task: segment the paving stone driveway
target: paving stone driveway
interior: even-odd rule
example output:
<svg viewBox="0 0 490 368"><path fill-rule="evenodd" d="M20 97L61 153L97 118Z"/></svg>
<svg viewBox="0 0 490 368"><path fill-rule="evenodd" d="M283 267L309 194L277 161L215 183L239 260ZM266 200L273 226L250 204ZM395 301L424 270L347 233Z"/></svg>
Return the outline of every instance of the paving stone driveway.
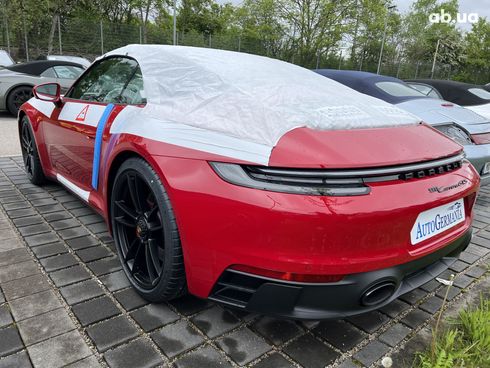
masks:
<svg viewBox="0 0 490 368"><path fill-rule="evenodd" d="M23 172L20 158L0 158L0 367L95 367L99 366L130 367L170 366L179 368L230 367L244 366L261 368L272 367L349 367L378 366L380 358L395 351L428 322L441 306L445 288L435 280L402 297L381 310L345 320L299 322L278 320L227 309L211 302L188 297L166 304L150 304L139 297L129 285L117 260L113 243L101 218L60 186L52 184L40 188L30 184ZM475 226L476 236L459 261L443 277L454 273L458 275L449 296L451 300L484 276L490 250L490 188L483 188L476 207Z"/></svg>

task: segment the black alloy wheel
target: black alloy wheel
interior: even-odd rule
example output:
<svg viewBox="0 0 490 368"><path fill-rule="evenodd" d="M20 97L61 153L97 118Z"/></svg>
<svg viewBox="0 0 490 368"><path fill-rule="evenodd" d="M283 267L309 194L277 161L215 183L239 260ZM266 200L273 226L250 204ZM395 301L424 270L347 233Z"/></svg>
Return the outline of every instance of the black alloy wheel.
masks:
<svg viewBox="0 0 490 368"><path fill-rule="evenodd" d="M45 178L39 157L31 126L28 118L24 116L21 122L20 135L20 141L25 171L30 181L34 184L39 185L44 183L46 179Z"/></svg>
<svg viewBox="0 0 490 368"><path fill-rule="evenodd" d="M146 162L140 159L130 159L121 166L115 179L112 196L112 220L114 237L119 256L125 272L133 285L142 296L152 301L159 301L172 299L183 294L185 287L185 275L180 240L168 197L158 176Z"/></svg>

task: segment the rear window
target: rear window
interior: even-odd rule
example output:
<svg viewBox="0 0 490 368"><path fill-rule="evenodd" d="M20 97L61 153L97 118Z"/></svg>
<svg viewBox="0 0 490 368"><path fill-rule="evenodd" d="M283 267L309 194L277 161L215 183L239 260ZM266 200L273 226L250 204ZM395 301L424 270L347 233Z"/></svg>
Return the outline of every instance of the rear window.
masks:
<svg viewBox="0 0 490 368"><path fill-rule="evenodd" d="M375 83L376 86L385 92L392 96L399 97L418 97L425 96L424 94L409 86L401 83L386 81L382 81L384 82L379 82Z"/></svg>
<svg viewBox="0 0 490 368"><path fill-rule="evenodd" d="M490 100L490 92L487 91L481 88L471 88L467 90L473 94L482 99Z"/></svg>

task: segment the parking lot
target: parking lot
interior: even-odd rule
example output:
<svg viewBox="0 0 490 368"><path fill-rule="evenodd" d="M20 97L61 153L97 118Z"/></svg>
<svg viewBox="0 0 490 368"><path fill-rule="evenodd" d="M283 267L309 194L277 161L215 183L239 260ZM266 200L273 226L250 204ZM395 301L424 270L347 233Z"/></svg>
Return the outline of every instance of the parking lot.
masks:
<svg viewBox="0 0 490 368"><path fill-rule="evenodd" d="M403 348L424 326L428 325L443 303L446 287L434 280L397 300L381 310L344 320L298 322L275 319L224 308L219 305L188 296L167 304L151 304L140 298L129 285L116 256L113 242L101 218L55 182L41 188L30 184L23 171L21 158L16 156L15 119L2 117L1 156L14 155L0 159L0 367L95 367L99 366L122 367L170 366L175 367L325 367L361 367L378 366L383 356L396 356L395 367L410 366L414 356ZM463 293L485 279L490 249L490 188L482 188L475 211L475 235L471 245L442 277L447 278L453 273L457 275L449 294L450 304L455 302Z"/></svg>

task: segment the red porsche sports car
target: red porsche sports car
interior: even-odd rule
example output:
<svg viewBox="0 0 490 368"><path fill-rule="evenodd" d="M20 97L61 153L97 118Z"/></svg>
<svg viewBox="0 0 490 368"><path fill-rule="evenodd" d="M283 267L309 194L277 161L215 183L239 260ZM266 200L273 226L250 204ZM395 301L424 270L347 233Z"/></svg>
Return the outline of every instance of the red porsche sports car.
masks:
<svg viewBox="0 0 490 368"><path fill-rule="evenodd" d="M372 97L364 95L306 69L269 58L219 50L157 45L130 45L105 54L86 70L63 97L57 84L46 84L35 87L35 97L23 105L19 114L19 129L26 171L33 184L42 184L46 179L57 180L104 216L113 236L123 268L133 287L150 301L170 300L187 292L242 309L289 318L316 319L341 317L371 311L432 279L449 266L470 241L472 212L480 180L473 167L464 159L461 146L402 110Z"/></svg>

